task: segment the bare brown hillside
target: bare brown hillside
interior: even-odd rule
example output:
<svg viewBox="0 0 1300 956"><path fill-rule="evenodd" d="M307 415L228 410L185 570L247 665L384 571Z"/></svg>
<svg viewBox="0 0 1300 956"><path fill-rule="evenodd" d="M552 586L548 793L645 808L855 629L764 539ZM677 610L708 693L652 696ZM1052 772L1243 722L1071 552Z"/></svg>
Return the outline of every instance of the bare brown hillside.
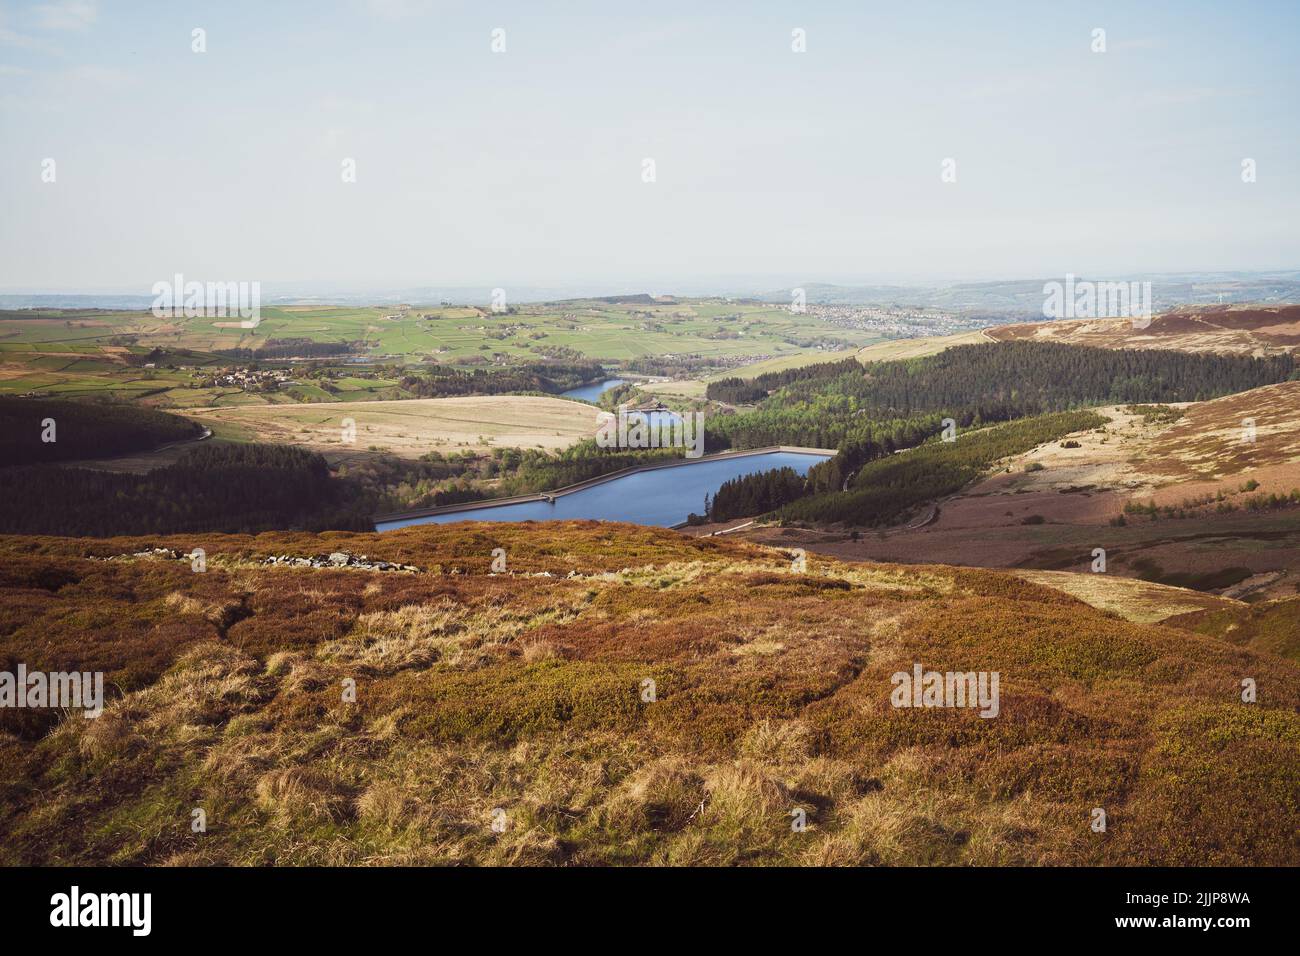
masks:
<svg viewBox="0 0 1300 956"><path fill-rule="evenodd" d="M1300 305L1267 306L1221 305L1213 306L1181 307L1153 317L1148 327L1138 327L1128 318L1106 319L1056 320L1003 326L986 330L988 337L1003 341L1023 339L1108 348L1169 349L1194 352L1219 352L1256 355L1290 352L1300 348Z"/></svg>

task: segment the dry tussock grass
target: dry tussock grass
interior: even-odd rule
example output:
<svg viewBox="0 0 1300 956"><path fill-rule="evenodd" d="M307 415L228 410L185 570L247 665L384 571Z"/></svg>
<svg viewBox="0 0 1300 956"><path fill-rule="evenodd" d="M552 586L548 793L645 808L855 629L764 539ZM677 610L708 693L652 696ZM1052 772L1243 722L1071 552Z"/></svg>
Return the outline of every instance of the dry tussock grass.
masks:
<svg viewBox="0 0 1300 956"><path fill-rule="evenodd" d="M352 630L345 638L322 645L319 654L341 664L353 665L372 673L390 674L410 667L427 667L444 658L455 664L463 649L457 638L470 612L453 602L445 600L435 605L408 605L393 611L379 611L360 615Z"/></svg>
<svg viewBox="0 0 1300 956"><path fill-rule="evenodd" d="M645 830L676 832L687 826L702 811L706 797L703 780L697 767L681 755L669 755L652 761L634 773L616 789L601 809L603 822L614 828L634 831Z"/></svg>
<svg viewBox="0 0 1300 956"><path fill-rule="evenodd" d="M119 712L109 712L90 722L80 736L78 747L80 754L92 761L102 762L126 753L133 743L143 742L141 735L133 729L131 722Z"/></svg>
<svg viewBox="0 0 1300 956"><path fill-rule="evenodd" d="M755 724L740 741L739 752L746 757L762 763L775 764L787 764L802 763L812 756L815 743L811 729L805 722L796 720L788 721L776 721L765 719Z"/></svg>

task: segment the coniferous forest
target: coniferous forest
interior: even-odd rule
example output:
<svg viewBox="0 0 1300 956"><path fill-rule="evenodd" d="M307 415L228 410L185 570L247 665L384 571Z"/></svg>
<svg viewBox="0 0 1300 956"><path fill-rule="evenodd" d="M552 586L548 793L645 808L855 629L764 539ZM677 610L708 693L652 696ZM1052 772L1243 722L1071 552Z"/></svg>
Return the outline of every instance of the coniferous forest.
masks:
<svg viewBox="0 0 1300 956"><path fill-rule="evenodd" d="M197 438L203 429L192 420L141 406L122 403L92 403L42 399L0 398L0 464L16 465L110 457L154 449L163 444Z"/></svg>
<svg viewBox="0 0 1300 956"><path fill-rule="evenodd" d="M1289 354L1259 358L1237 355L1154 350L1119 350L1053 343L1016 341L956 346L929 357L864 364L849 360L768 373L748 382L733 378L708 385L708 398L725 402L760 400L774 389L778 407L812 403L824 397L850 398L855 409L866 409L882 417L903 417L925 411L971 409L982 412L984 420L1005 419L1083 405L1199 401L1287 380L1296 372L1295 360Z"/></svg>
<svg viewBox="0 0 1300 956"><path fill-rule="evenodd" d="M781 444L843 449L856 445L889 444L895 449L917 444L919 433L933 434L944 417L964 428L1055 411L1105 404L1199 401L1287 380L1296 374L1295 361L1289 354L1264 358L1154 350L1116 350L1037 342L1008 342L959 346L925 358L862 364L853 359L764 374L748 383L732 378L708 385L707 395L719 401L758 400L755 410L711 416L706 427L706 449L710 452Z"/></svg>
<svg viewBox="0 0 1300 956"><path fill-rule="evenodd" d="M782 484L785 504L812 494L819 498L781 511L784 517L823 521L862 520L875 525L937 495L950 493L994 459L925 453L909 464L865 468L866 464L934 439L947 421L961 431L1040 415L1043 422L1065 422L1052 413L1106 404L1202 401L1291 379L1297 375L1292 355L1257 357L1158 350L1116 350L1040 342L1004 342L959 346L925 358L865 364L850 360L767 373L752 380L726 379L708 386L708 397L731 403L758 402L755 410L715 416L708 421L706 448L710 451L783 444L836 448L835 457L810 469L801 494ZM755 476L722 493L723 508L714 505L717 520L756 514L766 480ZM878 482L878 491L863 492L867 480Z"/></svg>
<svg viewBox="0 0 1300 956"><path fill-rule="evenodd" d="M606 374L600 362L537 362L509 369L480 369L464 370L443 366L432 366L404 376L401 380L402 387L417 397L427 398L536 392L548 394L556 394L602 378Z"/></svg>
<svg viewBox="0 0 1300 956"><path fill-rule="evenodd" d="M789 466L744 476L723 483L712 498L707 514L711 520L720 522L769 512L804 495L807 487L806 479Z"/></svg>
<svg viewBox="0 0 1300 956"><path fill-rule="evenodd" d="M245 444L203 444L187 450L175 464L138 475L68 467L31 466L0 469L0 532L98 536L150 533L223 532L253 532L274 529L321 530L325 529L366 530L372 528L364 501L352 500L347 483L332 478L325 460L318 454L288 446Z"/></svg>

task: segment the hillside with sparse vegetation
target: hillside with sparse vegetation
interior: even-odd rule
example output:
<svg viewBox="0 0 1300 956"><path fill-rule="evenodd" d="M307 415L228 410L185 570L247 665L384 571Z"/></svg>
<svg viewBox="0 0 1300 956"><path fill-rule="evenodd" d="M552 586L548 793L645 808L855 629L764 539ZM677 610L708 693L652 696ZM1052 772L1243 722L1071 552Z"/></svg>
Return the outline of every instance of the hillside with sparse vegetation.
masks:
<svg viewBox="0 0 1300 956"><path fill-rule="evenodd" d="M0 667L103 670L110 693L103 716L0 710L0 864L1181 864L1294 865L1300 862L1300 667L1281 656L1295 613L1204 612L1184 626L1136 622L1005 572L840 561L655 529L597 523L425 526L380 535L339 533L116 539L0 537ZM919 663L940 671L999 671L999 716L985 720L973 710L891 707L891 675ZM192 571L192 549L205 549L207 571ZM1257 702L1242 702L1244 678L1258 686ZM1104 834L1090 827L1096 807L1108 816ZM191 828L194 810L205 811L206 833Z"/></svg>

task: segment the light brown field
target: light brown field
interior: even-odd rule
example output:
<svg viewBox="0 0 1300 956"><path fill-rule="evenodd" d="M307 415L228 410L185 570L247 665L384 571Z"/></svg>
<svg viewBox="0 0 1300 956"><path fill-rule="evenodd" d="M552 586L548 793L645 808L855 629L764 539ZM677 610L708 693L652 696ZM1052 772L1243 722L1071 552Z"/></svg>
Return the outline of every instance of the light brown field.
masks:
<svg viewBox="0 0 1300 956"><path fill-rule="evenodd" d="M705 383L732 377L751 379L763 374L825 363L841 361L854 354L853 350L829 351L812 349L774 358L714 373L704 378Z"/></svg>
<svg viewBox="0 0 1300 956"><path fill-rule="evenodd" d="M1129 621L1146 624L1159 622L1178 615L1208 610L1229 610L1242 606L1242 602L1186 589L1106 574L1032 570L1021 570L1013 573L1026 580L1064 592L1097 609L1114 613Z"/></svg>
<svg viewBox="0 0 1300 956"><path fill-rule="evenodd" d="M885 361L916 358L937 354L949 348L962 345L987 343L991 340L984 330L973 330L944 336L933 336L887 341L869 345L857 351L857 358L862 362Z"/></svg>
<svg viewBox="0 0 1300 956"><path fill-rule="evenodd" d="M1105 428L1067 435L1079 448L1063 448L1064 441L1052 442L1000 462L994 472L942 506L940 516L927 529L940 531L995 525L997 517L1019 520L1029 514L1041 514L1049 521L1103 525L1121 513L1128 500L1153 501L1158 505L1177 505L1191 499L1224 493L1230 499L1240 496L1246 478L1260 483L1252 493L1286 493L1300 485L1300 382L1287 382L1205 402L1178 404L1184 416L1173 424L1152 424L1120 405L1096 409L1111 420ZM1255 421L1254 441L1245 441L1244 419Z"/></svg>
<svg viewBox="0 0 1300 956"><path fill-rule="evenodd" d="M480 451L496 447L541 448L552 451L563 449L596 432L596 411L591 406L558 398L526 396L488 396L413 400L253 406L195 409L186 413L203 421L232 424L259 441L299 445L325 452L349 451L343 440L344 418L355 422L355 449L380 448L406 458L416 458L430 451Z"/></svg>
<svg viewBox="0 0 1300 956"><path fill-rule="evenodd" d="M670 381L644 384L640 386L642 391L652 396L691 399L704 399L708 383L702 380L672 380Z"/></svg>
<svg viewBox="0 0 1300 956"><path fill-rule="evenodd" d="M820 350L806 350L796 353L724 370L696 379L684 379L641 384L641 390L650 395L683 399L704 399L708 383L732 377L751 379L763 374L824 363L840 361L856 353L850 350L835 352Z"/></svg>

